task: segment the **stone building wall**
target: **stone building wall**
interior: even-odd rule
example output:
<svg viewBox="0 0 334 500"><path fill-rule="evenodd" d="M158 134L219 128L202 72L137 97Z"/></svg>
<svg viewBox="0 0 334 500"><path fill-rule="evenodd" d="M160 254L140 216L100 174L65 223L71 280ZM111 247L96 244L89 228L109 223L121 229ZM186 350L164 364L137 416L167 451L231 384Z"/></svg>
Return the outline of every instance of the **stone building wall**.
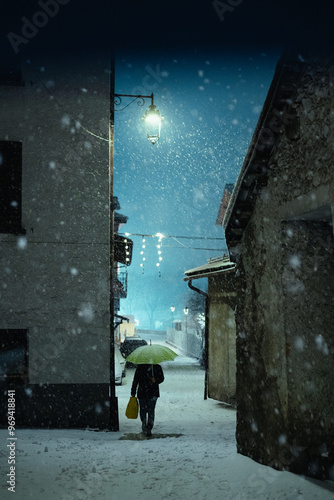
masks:
<svg viewBox="0 0 334 500"><path fill-rule="evenodd" d="M239 289L236 318L237 326L237 371L238 405L237 440L239 452L246 454L261 462L278 467L297 468L299 450L307 453L306 468L326 450L331 456L334 439L334 398L331 390L334 380L334 343L332 326L334 318L334 273L332 207L334 203L333 146L334 91L333 86L334 60L313 57L307 62L292 106L296 111L300 121L299 140L289 140L283 128L274 153L268 161L269 177L267 186L262 188L242 241L242 252L238 263Z"/></svg>
<svg viewBox="0 0 334 500"><path fill-rule="evenodd" d="M330 436L334 437L334 399L332 395L334 342L332 326L334 317L334 252L332 228L327 223L311 221L294 221L284 224L283 245L284 264L282 279L284 298L286 349L288 380L289 436L301 443L322 443ZM326 247L319 245L323 238L326 243Z"/></svg>

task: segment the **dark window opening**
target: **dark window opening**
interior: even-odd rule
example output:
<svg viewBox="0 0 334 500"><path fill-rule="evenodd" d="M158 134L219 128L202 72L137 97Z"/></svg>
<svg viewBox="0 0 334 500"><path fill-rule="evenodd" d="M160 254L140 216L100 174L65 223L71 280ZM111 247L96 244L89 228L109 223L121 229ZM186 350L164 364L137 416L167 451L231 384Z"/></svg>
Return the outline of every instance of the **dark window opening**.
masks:
<svg viewBox="0 0 334 500"><path fill-rule="evenodd" d="M5 382L9 384L28 384L28 334L27 330L19 329L0 329L0 382Z"/></svg>
<svg viewBox="0 0 334 500"><path fill-rule="evenodd" d="M1 62L0 67L0 85L13 86L21 86L23 85L21 65L19 64L12 64L7 62Z"/></svg>
<svg viewBox="0 0 334 500"><path fill-rule="evenodd" d="M21 234L26 232L22 228L21 214L22 212L22 143L11 141L0 141L0 233L4 233Z"/></svg>

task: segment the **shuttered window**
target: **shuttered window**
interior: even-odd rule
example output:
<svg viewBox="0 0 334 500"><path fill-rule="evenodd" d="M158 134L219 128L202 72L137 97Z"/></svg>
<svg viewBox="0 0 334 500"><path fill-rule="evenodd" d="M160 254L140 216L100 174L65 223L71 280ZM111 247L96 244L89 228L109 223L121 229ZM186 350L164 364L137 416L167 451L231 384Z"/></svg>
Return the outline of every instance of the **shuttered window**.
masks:
<svg viewBox="0 0 334 500"><path fill-rule="evenodd" d="M21 217L22 213L22 143L13 141L0 141L0 233L4 233L21 234L25 232L22 227Z"/></svg>
<svg viewBox="0 0 334 500"><path fill-rule="evenodd" d="M0 382L19 384L26 384L28 381L28 331L25 329L0 329Z"/></svg>

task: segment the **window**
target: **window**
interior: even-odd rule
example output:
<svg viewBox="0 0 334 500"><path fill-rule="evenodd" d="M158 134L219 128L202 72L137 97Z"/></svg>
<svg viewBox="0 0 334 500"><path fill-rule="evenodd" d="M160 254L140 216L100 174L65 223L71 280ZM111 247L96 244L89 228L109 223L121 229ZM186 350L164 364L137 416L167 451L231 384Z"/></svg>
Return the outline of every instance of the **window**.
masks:
<svg viewBox="0 0 334 500"><path fill-rule="evenodd" d="M21 68L19 64L14 64L3 61L0 64L0 85L13 86L21 86L23 85Z"/></svg>
<svg viewBox="0 0 334 500"><path fill-rule="evenodd" d="M0 233L4 233L21 234L26 232L22 228L21 218L22 204L22 143L11 141L0 141Z"/></svg>
<svg viewBox="0 0 334 500"><path fill-rule="evenodd" d="M28 341L27 330L9 329L0 329L0 382L3 382L19 384L24 384L28 382Z"/></svg>

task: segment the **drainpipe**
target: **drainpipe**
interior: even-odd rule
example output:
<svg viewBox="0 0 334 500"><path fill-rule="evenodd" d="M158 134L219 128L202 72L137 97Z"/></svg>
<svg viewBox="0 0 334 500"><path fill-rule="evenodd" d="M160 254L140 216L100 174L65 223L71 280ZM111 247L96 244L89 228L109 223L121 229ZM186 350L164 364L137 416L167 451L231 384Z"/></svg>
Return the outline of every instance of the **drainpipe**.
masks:
<svg viewBox="0 0 334 500"><path fill-rule="evenodd" d="M192 285L192 281L191 278L188 282L189 288L205 297L205 339L204 346L203 357L205 372L204 398L205 401L208 396L208 356L209 350L208 352L209 344L209 297L207 293L199 289Z"/></svg>

